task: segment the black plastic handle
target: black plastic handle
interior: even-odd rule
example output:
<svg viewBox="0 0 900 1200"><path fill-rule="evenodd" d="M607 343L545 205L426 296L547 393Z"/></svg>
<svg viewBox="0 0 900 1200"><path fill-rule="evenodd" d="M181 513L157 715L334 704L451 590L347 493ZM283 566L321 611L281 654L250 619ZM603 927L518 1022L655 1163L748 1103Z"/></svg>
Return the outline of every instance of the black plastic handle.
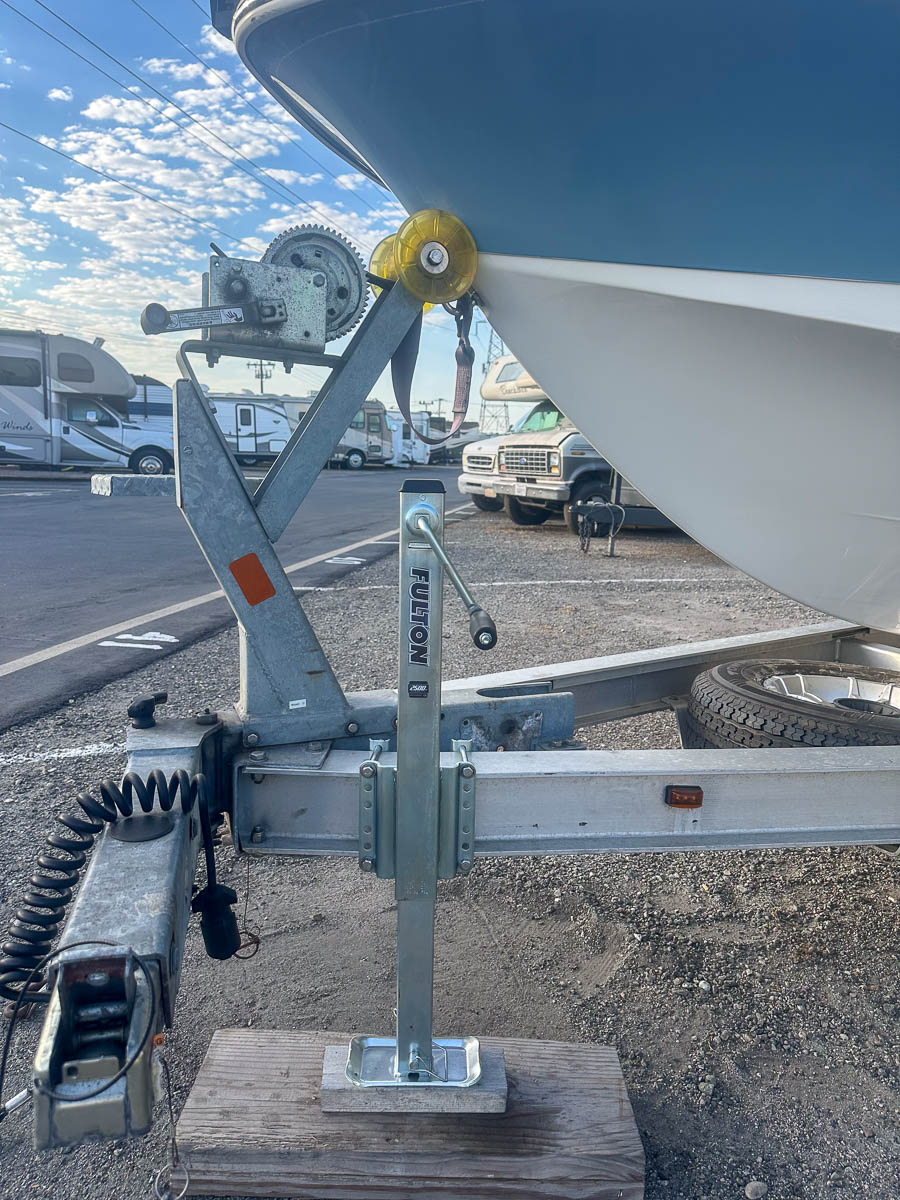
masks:
<svg viewBox="0 0 900 1200"><path fill-rule="evenodd" d="M484 609L476 608L470 611L470 631L474 644L478 649L487 651L493 649L497 643L497 631L494 621Z"/></svg>

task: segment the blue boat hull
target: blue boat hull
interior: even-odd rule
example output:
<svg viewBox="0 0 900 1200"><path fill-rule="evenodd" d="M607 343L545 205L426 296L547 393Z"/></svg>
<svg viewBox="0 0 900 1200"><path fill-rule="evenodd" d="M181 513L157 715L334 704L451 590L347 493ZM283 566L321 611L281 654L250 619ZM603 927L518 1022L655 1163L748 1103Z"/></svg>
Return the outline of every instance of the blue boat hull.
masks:
<svg viewBox="0 0 900 1200"><path fill-rule="evenodd" d="M738 5L716 0L401 0L243 0L233 30L243 59L278 100L354 162L384 180L409 210L444 207L468 223L480 248L476 288L485 311L511 350L604 456L669 518L721 557L809 606L860 624L900 632L900 246L897 239L900 5L873 0L759 0Z"/></svg>
<svg viewBox="0 0 900 1200"><path fill-rule="evenodd" d="M240 51L252 70L292 86L360 152L410 211L435 206L454 212L470 226L481 249L494 253L851 279L899 281L900 125L900 5L846 0L758 0L741 4L708 0L420 0L321 0L311 3L250 2L240 8L235 28Z"/></svg>

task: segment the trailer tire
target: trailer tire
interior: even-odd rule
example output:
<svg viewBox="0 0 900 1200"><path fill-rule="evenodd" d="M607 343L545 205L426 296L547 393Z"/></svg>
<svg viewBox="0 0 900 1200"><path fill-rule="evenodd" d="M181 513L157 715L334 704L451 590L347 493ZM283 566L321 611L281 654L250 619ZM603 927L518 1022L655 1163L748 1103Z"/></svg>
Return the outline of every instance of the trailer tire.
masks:
<svg viewBox="0 0 900 1200"><path fill-rule="evenodd" d="M348 469L353 470L360 470L365 466L366 460L365 456L361 450L349 450L345 457L345 464Z"/></svg>
<svg viewBox="0 0 900 1200"><path fill-rule="evenodd" d="M159 475L170 474L173 470L174 464L171 455L161 448L152 445L141 447L133 453L129 461L129 467L135 474L146 475Z"/></svg>
<svg viewBox="0 0 900 1200"><path fill-rule="evenodd" d="M481 511L488 512L497 512L503 510L503 501L498 498L492 498L477 494L470 494L470 499L474 506Z"/></svg>
<svg viewBox="0 0 900 1200"><path fill-rule="evenodd" d="M721 664L698 675L693 682L688 709L684 721L683 740L686 748L723 748L869 746L900 744L900 673L850 664L788 660L744 660ZM819 698L811 699L766 688L765 682L781 676L793 687L798 676L806 677L808 690ZM856 695L838 695L829 700L833 679L849 693L852 679L863 685Z"/></svg>
<svg viewBox="0 0 900 1200"><path fill-rule="evenodd" d="M600 478L584 480L572 489L569 502L563 506L563 519L569 531L576 536L579 536L580 532L577 516L572 512L572 504L597 500L610 501L610 490L609 483Z"/></svg>
<svg viewBox="0 0 900 1200"><path fill-rule="evenodd" d="M514 525L521 526L535 526L545 523L551 514L547 511L521 504L517 498L508 495L504 500L504 505L508 516Z"/></svg>

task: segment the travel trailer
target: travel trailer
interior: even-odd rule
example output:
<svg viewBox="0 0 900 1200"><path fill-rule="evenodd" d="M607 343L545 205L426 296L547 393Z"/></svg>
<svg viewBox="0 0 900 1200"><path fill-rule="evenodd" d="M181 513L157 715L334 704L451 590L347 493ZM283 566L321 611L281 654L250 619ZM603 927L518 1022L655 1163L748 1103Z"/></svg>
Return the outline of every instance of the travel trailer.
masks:
<svg viewBox="0 0 900 1200"><path fill-rule="evenodd" d="M0 461L34 468L120 466L141 474L162 474L173 470L172 422L156 429L131 421L128 406L137 391L133 379L113 357L94 344L72 337L33 331L0 329Z"/></svg>
<svg viewBox="0 0 900 1200"><path fill-rule="evenodd" d="M241 465L250 465L273 460L286 444L294 427L286 412L281 397L207 393L207 398L230 448ZM134 376L138 391L128 404L130 420L148 429L159 426L172 430L172 389L149 376Z"/></svg>
<svg viewBox="0 0 900 1200"><path fill-rule="evenodd" d="M367 463L385 465L390 463L394 455L394 436L388 422L384 405L379 400L371 399L365 402L336 446L331 462L354 470L363 468ZM312 393L304 399L281 398L281 402L293 424L299 424L316 398L316 394Z"/></svg>

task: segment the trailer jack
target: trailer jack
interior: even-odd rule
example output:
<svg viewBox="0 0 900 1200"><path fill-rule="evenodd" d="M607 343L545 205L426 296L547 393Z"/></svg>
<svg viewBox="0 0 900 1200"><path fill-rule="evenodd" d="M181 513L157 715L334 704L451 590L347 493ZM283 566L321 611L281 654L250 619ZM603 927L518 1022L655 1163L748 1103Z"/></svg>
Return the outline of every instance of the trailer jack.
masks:
<svg viewBox="0 0 900 1200"><path fill-rule="evenodd" d="M279 560L274 546L370 390L422 313L422 301L400 279L377 279L382 291L341 355L325 354L325 342L361 314L367 278L360 263L320 230L293 243L300 265L278 255L254 265L216 253L200 310L148 309L144 324L154 332L200 326L207 335L181 346L175 403L176 499L236 616L240 637L240 692L233 709L192 719L162 719L154 712L161 698L137 706L127 738L129 787L151 800L138 815L106 794L104 816L84 810L96 829L68 829L41 863L14 936L21 961L10 967L8 943L0 982L22 1003L36 978L47 1014L32 1074L36 1144L41 1148L148 1131L155 1101L154 1039L174 1016L190 908L200 909L216 958L235 946L229 898L215 891L214 862L202 825L227 820L239 855L352 855L367 874L394 879L397 905L397 1015L393 1033L324 1046L322 1110L366 1109L376 1095L380 1111L497 1112L512 1104L497 1047L480 1047L477 1031L436 1039L432 1027L434 919L438 879L470 875L480 856L900 842L897 790L900 746L592 752L576 748L575 728L668 708L681 717L693 679L714 664L758 656L813 658L898 668L898 640L839 622L443 682L441 675L442 585L445 572L464 603L475 648L491 650L498 633L451 563L443 544L444 489L432 479L407 480L400 493L398 689L344 694ZM214 361L226 355L329 366L331 374L310 410L256 491L251 494L191 368L192 353ZM51 900L73 887L90 846L100 834L52 960L43 960L66 907ZM200 844L207 847L207 887L198 904L192 881ZM520 1067L518 1096L530 1094Z"/></svg>

